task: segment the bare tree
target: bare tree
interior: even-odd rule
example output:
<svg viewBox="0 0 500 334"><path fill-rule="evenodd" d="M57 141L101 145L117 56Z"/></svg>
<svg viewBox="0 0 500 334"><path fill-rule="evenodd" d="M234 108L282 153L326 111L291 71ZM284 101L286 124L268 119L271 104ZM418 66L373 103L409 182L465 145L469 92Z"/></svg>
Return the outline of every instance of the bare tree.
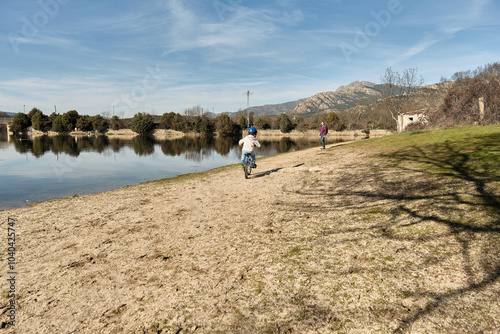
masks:
<svg viewBox="0 0 500 334"><path fill-rule="evenodd" d="M203 112L203 108L199 105L197 105L190 108L184 110L184 115L187 116L202 116Z"/></svg>
<svg viewBox="0 0 500 334"><path fill-rule="evenodd" d="M424 84L424 80L423 77L418 75L418 69L416 68L412 68L408 69L404 69L401 76L400 77L400 82L397 84L400 86L402 95L403 94L409 94L419 88Z"/></svg>
<svg viewBox="0 0 500 334"><path fill-rule="evenodd" d="M423 85L424 81L423 77L418 74L418 69L414 68L404 69L402 73L393 71L391 67L387 67L385 73L381 77L382 88L380 90L388 110L393 120L398 124L398 115L402 113L405 109L409 100L409 95Z"/></svg>

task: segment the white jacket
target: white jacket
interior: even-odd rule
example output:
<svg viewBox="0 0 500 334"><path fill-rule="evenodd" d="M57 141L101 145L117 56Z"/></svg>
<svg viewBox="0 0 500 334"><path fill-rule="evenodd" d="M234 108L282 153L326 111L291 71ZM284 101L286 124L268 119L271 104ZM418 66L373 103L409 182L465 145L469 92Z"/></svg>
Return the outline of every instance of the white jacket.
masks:
<svg viewBox="0 0 500 334"><path fill-rule="evenodd" d="M239 141L239 146L243 145L243 148L241 148L245 151L250 151L250 152L254 151L254 147L260 147L260 143L258 141L254 136L249 134L250 135L248 135Z"/></svg>

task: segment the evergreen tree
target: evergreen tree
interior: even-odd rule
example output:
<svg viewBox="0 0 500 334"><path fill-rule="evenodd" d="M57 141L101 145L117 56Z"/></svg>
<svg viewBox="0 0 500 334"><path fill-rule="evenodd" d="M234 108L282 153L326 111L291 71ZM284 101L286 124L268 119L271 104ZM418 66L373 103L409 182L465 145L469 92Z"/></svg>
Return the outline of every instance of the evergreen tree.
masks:
<svg viewBox="0 0 500 334"><path fill-rule="evenodd" d="M187 128L185 118L181 115L177 113L173 115L172 122L172 127L171 127L173 130L185 132Z"/></svg>
<svg viewBox="0 0 500 334"><path fill-rule="evenodd" d="M239 121L239 125L244 129L247 128L247 120L245 116L241 116Z"/></svg>
<svg viewBox="0 0 500 334"><path fill-rule="evenodd" d="M109 122L100 115L97 115L92 117L92 122L93 130L94 130L100 133L105 133L109 128Z"/></svg>
<svg viewBox="0 0 500 334"><path fill-rule="evenodd" d="M83 115L78 119L76 123L76 127L78 130L87 132L88 131L92 131L93 129L92 121L91 117L87 115Z"/></svg>
<svg viewBox="0 0 500 334"><path fill-rule="evenodd" d="M51 122L48 116L43 114L44 113L39 110L37 110L32 117L31 120L32 125L33 129L44 132L46 132L50 130L52 126Z"/></svg>
<svg viewBox="0 0 500 334"><path fill-rule="evenodd" d="M293 125L288 116L286 113L282 113L279 117L280 118L279 120L280 128L281 132L286 133L288 133L292 131L293 129Z"/></svg>
<svg viewBox="0 0 500 334"><path fill-rule="evenodd" d="M124 122L119 117L115 115L116 116L112 116L112 117L110 120L110 125L111 129L115 130L119 130L125 128Z"/></svg>
<svg viewBox="0 0 500 334"><path fill-rule="evenodd" d="M215 130L215 126L211 119L206 116L201 116L197 125L197 131L207 136L212 135L214 135L213 134Z"/></svg>
<svg viewBox="0 0 500 334"><path fill-rule="evenodd" d="M31 123L27 115L23 113L17 113L13 118L10 126L10 130L15 134L22 133L26 132Z"/></svg>
<svg viewBox="0 0 500 334"><path fill-rule="evenodd" d="M65 129L65 132L70 132L74 130L76 126L77 121L80 117L77 111L73 110L70 110L62 115L62 123Z"/></svg>
<svg viewBox="0 0 500 334"><path fill-rule="evenodd" d="M132 120L131 127L132 130L137 133L143 135L151 133L154 129L154 119L152 115L144 113L139 113L135 114Z"/></svg>
<svg viewBox="0 0 500 334"><path fill-rule="evenodd" d="M221 114L217 116L216 121L216 130L219 134L221 136L230 136L234 134L235 130L235 125L228 115L226 114Z"/></svg>
<svg viewBox="0 0 500 334"><path fill-rule="evenodd" d="M173 121L176 114L174 112L170 112L168 113L164 113L161 118L160 121L160 128L165 129L172 129L173 127Z"/></svg>
<svg viewBox="0 0 500 334"><path fill-rule="evenodd" d="M63 120L61 115L56 115L52 122L52 126L51 130L58 133L63 133L67 132L66 128L63 123Z"/></svg>
<svg viewBox="0 0 500 334"><path fill-rule="evenodd" d="M30 121L30 122L32 126L32 119L34 115L38 112L42 112L37 108L33 108L27 115Z"/></svg>
<svg viewBox="0 0 500 334"><path fill-rule="evenodd" d="M326 120L326 124L329 129L336 131L342 131L344 128L344 126L340 118L337 113L333 112L330 112L327 116Z"/></svg>

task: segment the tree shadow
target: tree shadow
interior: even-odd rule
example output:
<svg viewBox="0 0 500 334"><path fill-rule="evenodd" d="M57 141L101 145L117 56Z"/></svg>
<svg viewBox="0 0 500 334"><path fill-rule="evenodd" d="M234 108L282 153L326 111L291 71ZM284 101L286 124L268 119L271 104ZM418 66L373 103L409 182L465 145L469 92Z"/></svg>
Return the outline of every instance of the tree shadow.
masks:
<svg viewBox="0 0 500 334"><path fill-rule="evenodd" d="M405 171L408 164L418 171L422 172L433 179L439 178L443 179L449 178L456 181L456 186L446 187L447 193L445 198L441 197L428 197L434 201L434 206L439 208L438 212L432 213L402 205L399 206L400 212L414 218L417 224L428 222L435 222L445 225L460 245L463 262L463 269L467 276L467 286L442 293L436 293L426 307L402 320L401 324L394 332L404 332L419 319L428 314L445 302L466 292L481 290L500 279L500 259L482 266L482 279L478 280L472 268L478 265L474 261L471 255L473 245L484 235L500 234L500 198L498 188L491 184L500 181L500 136L496 134L485 137L473 138L466 145L449 142L425 148L413 148L405 152L398 152L386 157ZM472 216L466 219L460 219L460 215L447 214L447 208L462 211L466 208L475 209L477 214L483 213L482 218ZM498 251L498 243L492 247L483 247L483 251ZM464 194L463 187L468 190L468 194ZM494 254L483 254L485 258ZM411 195L402 197L407 200Z"/></svg>
<svg viewBox="0 0 500 334"><path fill-rule="evenodd" d="M375 223L355 228L368 232L375 229L378 233L376 237L391 240L419 242L432 240L446 242L444 238L453 238L460 247L461 269L467 277L465 284L459 288L436 291L431 290L425 293L429 300L426 306L402 317L394 333L407 332L416 322L449 302L462 298L464 293L484 290L498 282L500 277L500 259L498 255L500 238L500 134L493 135L471 138L466 142L453 142L408 148L389 154L383 155L384 163L351 171L346 170L334 176L323 173L315 182L304 183L289 192L299 196L297 200L285 203L287 210L294 211L322 213L333 211L352 210L356 214L371 212L376 216ZM443 232L425 236L409 233L394 233L401 230L422 227L427 224L439 226ZM352 228L337 227L335 233L353 233ZM301 196L314 197L316 205L310 205L311 199L301 200ZM415 290L413 294L422 294ZM362 174L365 180L359 179Z"/></svg>

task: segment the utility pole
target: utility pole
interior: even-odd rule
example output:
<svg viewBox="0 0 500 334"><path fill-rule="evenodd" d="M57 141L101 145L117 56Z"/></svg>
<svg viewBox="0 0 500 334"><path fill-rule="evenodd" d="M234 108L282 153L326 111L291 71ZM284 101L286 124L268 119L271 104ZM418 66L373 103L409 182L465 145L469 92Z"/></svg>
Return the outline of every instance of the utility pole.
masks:
<svg viewBox="0 0 500 334"><path fill-rule="evenodd" d="M251 127L250 126L250 117L249 100L250 94L252 94L249 90L246 92L247 98L247 128Z"/></svg>

